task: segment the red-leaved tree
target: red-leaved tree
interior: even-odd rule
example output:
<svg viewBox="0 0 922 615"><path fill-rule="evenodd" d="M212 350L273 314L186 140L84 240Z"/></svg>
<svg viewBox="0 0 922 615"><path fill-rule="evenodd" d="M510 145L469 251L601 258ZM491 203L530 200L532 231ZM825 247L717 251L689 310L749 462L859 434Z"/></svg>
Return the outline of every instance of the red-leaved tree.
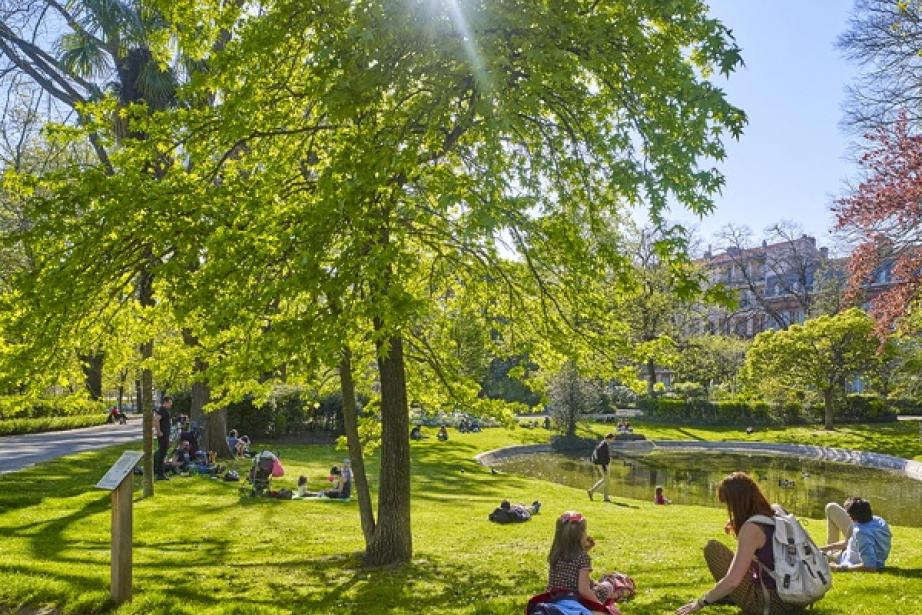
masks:
<svg viewBox="0 0 922 615"><path fill-rule="evenodd" d="M914 134L904 116L889 128L883 128L869 136L870 147L860 158L864 178L852 193L837 200L833 208L836 218L836 229L851 234L859 243L850 260L849 294L854 297L863 293L876 269L890 264L891 268L890 284L872 300L871 307L882 331L888 331L919 301L922 288L922 135Z"/></svg>

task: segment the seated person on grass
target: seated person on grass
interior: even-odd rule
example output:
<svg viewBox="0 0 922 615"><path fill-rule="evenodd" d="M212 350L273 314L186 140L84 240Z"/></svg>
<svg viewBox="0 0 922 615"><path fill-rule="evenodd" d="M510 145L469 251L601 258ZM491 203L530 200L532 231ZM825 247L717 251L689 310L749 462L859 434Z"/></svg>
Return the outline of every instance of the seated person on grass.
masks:
<svg viewBox="0 0 922 615"><path fill-rule="evenodd" d="M336 465L331 469L330 478L333 484L331 488L323 491L323 495L332 499L348 499L351 495L351 468L345 472Z"/></svg>
<svg viewBox="0 0 922 615"><path fill-rule="evenodd" d="M165 464L166 472L176 474L185 473L189 472L192 461L189 442L183 441L176 448L173 454Z"/></svg>
<svg viewBox="0 0 922 615"><path fill-rule="evenodd" d="M827 528L827 544L820 548L831 561L830 569L840 571L879 571L883 569L891 549L891 532L887 523L881 517L873 515L870 503L858 497L850 497L845 502L843 507L833 502L826 506ZM840 532L844 539L838 542Z"/></svg>
<svg viewBox="0 0 922 615"><path fill-rule="evenodd" d="M411 430L410 435L410 440L421 440L422 438L421 429L421 425L416 424Z"/></svg>
<svg viewBox="0 0 922 615"><path fill-rule="evenodd" d="M236 456L236 446L239 439L237 429L231 429L226 438L228 446L232 454L232 455Z"/></svg>
<svg viewBox="0 0 922 615"><path fill-rule="evenodd" d="M250 444L250 440L248 435L244 435L237 441L236 446L236 450L235 452L237 457L251 457L255 456L249 451Z"/></svg>
<svg viewBox="0 0 922 615"><path fill-rule="evenodd" d="M439 430L437 436L438 440L441 441L446 441L448 438L448 433L445 425L442 425Z"/></svg>

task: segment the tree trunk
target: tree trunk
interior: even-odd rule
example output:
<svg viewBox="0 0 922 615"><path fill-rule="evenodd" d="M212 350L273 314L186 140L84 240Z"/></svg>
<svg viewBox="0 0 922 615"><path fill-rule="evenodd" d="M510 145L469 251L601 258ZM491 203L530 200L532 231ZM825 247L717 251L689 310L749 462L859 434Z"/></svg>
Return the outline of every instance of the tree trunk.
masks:
<svg viewBox="0 0 922 615"><path fill-rule="evenodd" d="M369 565L383 565L407 562L412 558L412 538L410 520L410 468L409 421L402 339L399 334L394 334L376 343L381 391L382 443L378 499L378 518L371 542L367 545L365 559ZM383 329L383 323L376 318L374 327L379 331Z"/></svg>
<svg viewBox="0 0 922 615"><path fill-rule="evenodd" d="M652 358L647 360L646 368L647 370L647 394L650 398L654 395L654 391L656 380L655 364Z"/></svg>
<svg viewBox="0 0 922 615"><path fill-rule="evenodd" d="M102 397L102 387L104 356L104 351L98 350L87 354L78 354L85 381L85 385L90 395L91 399L99 401Z"/></svg>
<svg viewBox="0 0 922 615"><path fill-rule="evenodd" d="M208 450L212 450L216 452L218 458L223 459L231 459L232 455L227 440L227 411L225 407L206 413L206 421L205 438L208 443Z"/></svg>
<svg viewBox="0 0 922 615"><path fill-rule="evenodd" d="M824 391L824 404L825 408L824 426L826 430L834 430L833 419L834 395L832 387Z"/></svg>
<svg viewBox="0 0 922 615"><path fill-rule="evenodd" d="M231 459L233 455L227 443L227 431L226 408L222 408L208 413L204 413L204 406L208 403L210 391L205 375L208 365L200 356L196 356L193 367L193 382L191 390L190 418L202 426L202 439L199 444L202 449L214 451L219 459ZM184 343L191 348L199 347L198 339L185 327L182 331Z"/></svg>
<svg viewBox="0 0 922 615"><path fill-rule="evenodd" d="M123 369L119 374L119 385L117 391L117 407L121 413L123 410L125 390L125 384L127 377L127 369Z"/></svg>
<svg viewBox="0 0 922 615"><path fill-rule="evenodd" d="M351 350L344 345L339 370L341 386L344 428L347 441L352 468L354 487L358 501L362 528L367 548L373 540L375 525L375 521L364 463L363 452L358 430L358 419L353 379L351 369Z"/></svg>
<svg viewBox="0 0 922 615"><path fill-rule="evenodd" d="M144 497L150 497L154 496L153 477L153 378L149 366L142 369L140 393L139 399L142 403L143 413L142 427L143 433L143 490ZM139 276L139 302L143 310L153 306L153 276L148 269L144 267ZM148 339L140 345L140 350L142 361L146 365L153 355L153 339Z"/></svg>

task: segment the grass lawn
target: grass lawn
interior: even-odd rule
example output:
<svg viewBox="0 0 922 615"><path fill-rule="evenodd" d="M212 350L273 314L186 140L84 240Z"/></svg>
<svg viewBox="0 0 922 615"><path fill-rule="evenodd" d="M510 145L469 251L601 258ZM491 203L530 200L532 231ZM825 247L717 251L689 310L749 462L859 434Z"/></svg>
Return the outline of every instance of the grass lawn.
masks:
<svg viewBox="0 0 922 615"><path fill-rule="evenodd" d="M502 446L547 440L545 430L490 430L477 434L452 434L449 442L438 442L434 436L412 444L414 562L402 568L366 569L359 564L362 542L356 503L257 500L238 497L237 484L192 477L159 483L156 497L146 500L135 494L134 601L118 609L117 613L192 613L520 614L528 597L543 590L555 515L568 508L583 511L598 545L593 553L596 570L616 569L633 575L640 589L637 598L622 609L626 615L669 613L711 586L699 549L709 537L720 537L726 514L716 509L688 506L654 507L652 503L619 499L618 505L589 502L583 490L504 474L494 475L472 461L477 452ZM0 478L0 603L14 611L22 605L55 605L65 612L107 611L109 495L92 487L124 446L62 459ZM917 615L922 603L922 528L895 527L890 567L882 574L837 575L834 589L813 612L818 614ZM300 473L308 475L314 487L344 455L326 446L279 446L288 474L274 484L292 487ZM488 523L486 516L503 497L524 502L543 501L542 513L525 525L501 526ZM653 437L697 437L737 439L737 431L643 427ZM877 426L835 433L846 440L818 443L839 445L873 435ZM887 426L883 446L916 446L896 427ZM818 539L825 525L814 520L807 527ZM737 612L729 607L709 607L708 613L727 614ZM376 458L370 459L371 474L376 475ZM608 427L597 425L590 430L599 434ZM792 442L806 439L795 430Z"/></svg>

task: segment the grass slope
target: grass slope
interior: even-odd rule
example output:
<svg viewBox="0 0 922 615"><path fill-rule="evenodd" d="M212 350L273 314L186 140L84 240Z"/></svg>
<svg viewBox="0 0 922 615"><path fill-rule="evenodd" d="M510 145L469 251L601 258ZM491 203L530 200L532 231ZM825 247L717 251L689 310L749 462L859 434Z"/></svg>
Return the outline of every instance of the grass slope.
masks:
<svg viewBox="0 0 922 615"><path fill-rule="evenodd" d="M121 614L211 613L518 614L529 596L543 590L554 519L562 510L577 508L587 515L598 546L593 553L596 570L616 569L632 574L639 586L637 599L623 608L626 615L668 613L711 586L699 549L708 538L719 535L726 516L717 509L679 506L658 508L647 502L620 500L618 505L589 502L582 490L504 474L494 475L471 460L477 452L502 446L546 440L547 431L494 429L478 434L455 434L444 444L433 437L412 444L414 562L402 568L366 569L360 565L362 542L356 503L254 500L237 496L237 485L193 477L158 484L157 496L146 501L135 494L134 601L116 610ZM107 611L109 495L92 487L123 446L60 460L0 478L0 604L13 609L26 605L55 605L67 613ZM838 576L833 591L813 612L818 614L907 615L918 613L922 595L922 529L896 527L891 567L883 574ZM314 486L343 455L326 446L279 447L288 474L276 484L292 486L299 474L307 474ZM532 522L513 526L492 525L485 518L502 497L525 502L541 499L544 509ZM814 520L807 527L819 539L824 525ZM708 613L733 614L730 607L711 607ZM375 477L378 459L370 459L370 472Z"/></svg>

